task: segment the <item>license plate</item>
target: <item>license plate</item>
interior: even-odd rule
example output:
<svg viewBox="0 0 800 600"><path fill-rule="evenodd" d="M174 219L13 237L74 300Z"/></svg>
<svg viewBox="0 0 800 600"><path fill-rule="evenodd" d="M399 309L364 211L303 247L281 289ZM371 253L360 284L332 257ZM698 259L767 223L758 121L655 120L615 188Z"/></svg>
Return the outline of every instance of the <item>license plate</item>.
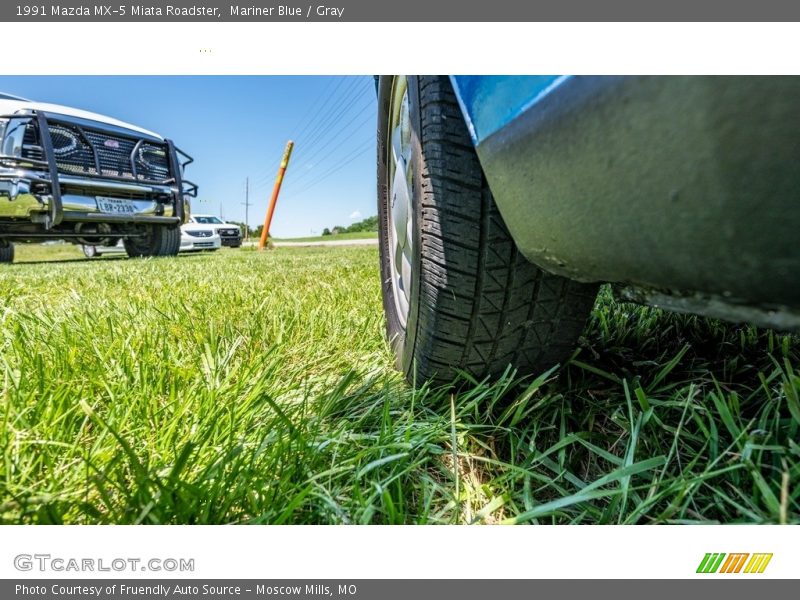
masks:
<svg viewBox="0 0 800 600"><path fill-rule="evenodd" d="M103 213L112 214L135 214L137 210L135 203L131 200L125 199L102 197L98 197L96 198L98 210Z"/></svg>

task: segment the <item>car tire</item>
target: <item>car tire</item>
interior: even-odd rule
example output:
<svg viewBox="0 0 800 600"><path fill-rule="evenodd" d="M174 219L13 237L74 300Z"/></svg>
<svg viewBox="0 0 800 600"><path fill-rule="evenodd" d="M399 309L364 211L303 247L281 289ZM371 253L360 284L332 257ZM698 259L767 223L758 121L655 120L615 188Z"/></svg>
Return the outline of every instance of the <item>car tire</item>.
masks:
<svg viewBox="0 0 800 600"><path fill-rule="evenodd" d="M15 254L14 247L13 243L9 242L0 242L0 263L13 263Z"/></svg>
<svg viewBox="0 0 800 600"><path fill-rule="evenodd" d="M410 382L451 383L462 371L475 379L496 378L510 366L520 373L540 372L561 362L571 353L592 309L597 293L598 285L580 283L545 272L526 260L519 252L504 223L486 181L449 79L438 76L381 78L379 86L378 173L379 240L383 303L387 334L398 365Z"/></svg>
<svg viewBox="0 0 800 600"><path fill-rule="evenodd" d="M124 246L128 256L132 258L139 257L170 256L177 256L180 247L181 231L179 227L158 225L149 227L145 236L134 238L126 238L124 241Z"/></svg>
<svg viewBox="0 0 800 600"><path fill-rule="evenodd" d="M92 245L83 244L82 249L85 257L90 258L94 258L100 256L96 246Z"/></svg>

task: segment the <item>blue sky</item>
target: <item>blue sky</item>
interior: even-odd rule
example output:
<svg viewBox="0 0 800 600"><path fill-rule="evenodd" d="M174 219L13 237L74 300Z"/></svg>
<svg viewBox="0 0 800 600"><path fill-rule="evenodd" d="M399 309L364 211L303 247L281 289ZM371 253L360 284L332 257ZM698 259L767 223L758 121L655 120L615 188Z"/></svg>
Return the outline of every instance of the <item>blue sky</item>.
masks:
<svg viewBox="0 0 800 600"><path fill-rule="evenodd" d="M307 76L1 76L0 91L39 101L58 103L105 114L146 128L170 138L196 159L185 175L199 185L201 191L192 208L195 213L222 214L228 219L244 222L245 178L249 176L251 184L249 219L251 228L262 222L282 152L288 139L293 139L296 144L271 229L275 237L297 237L321 232L323 228L346 224L376 214L375 193L375 144L376 100L371 77Z"/></svg>

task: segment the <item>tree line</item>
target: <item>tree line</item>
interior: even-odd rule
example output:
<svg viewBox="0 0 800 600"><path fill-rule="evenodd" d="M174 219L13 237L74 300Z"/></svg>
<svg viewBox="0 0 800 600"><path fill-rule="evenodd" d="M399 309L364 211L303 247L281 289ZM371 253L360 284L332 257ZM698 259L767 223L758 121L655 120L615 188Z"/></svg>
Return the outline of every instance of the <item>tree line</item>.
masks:
<svg viewBox="0 0 800 600"><path fill-rule="evenodd" d="M324 228L322 236L336 235L342 233L365 232L378 232L378 217L375 215L354 223L346 227L337 225L331 228ZM231 220L225 222L239 227L242 232L243 237L255 238L259 238L263 228L263 224L248 229L244 223Z"/></svg>
<svg viewBox="0 0 800 600"><path fill-rule="evenodd" d="M324 228L322 236L335 235L342 233L369 232L378 232L378 215L369 217L345 227L336 225L332 228Z"/></svg>

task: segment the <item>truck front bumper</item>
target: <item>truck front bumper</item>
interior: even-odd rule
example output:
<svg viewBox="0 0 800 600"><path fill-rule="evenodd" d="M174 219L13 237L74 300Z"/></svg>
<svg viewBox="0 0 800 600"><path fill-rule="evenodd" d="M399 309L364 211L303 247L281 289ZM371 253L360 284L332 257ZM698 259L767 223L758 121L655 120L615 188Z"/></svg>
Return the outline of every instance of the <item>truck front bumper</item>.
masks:
<svg viewBox="0 0 800 600"><path fill-rule="evenodd" d="M238 237L230 236L220 236L222 246L238 248L242 245L242 238L237 236Z"/></svg>
<svg viewBox="0 0 800 600"><path fill-rule="evenodd" d="M131 222L145 222L177 224L181 219L175 214L174 205L171 200L173 193L169 186L129 184L110 181L94 181L76 177L61 175L59 179L60 185L82 188L82 194L67 193L61 194L58 218L49 220L54 224L64 221ZM53 196L51 192L42 193L41 184L50 185L51 180L45 173L15 169L0 168L0 219L23 219L36 222L44 222L53 212ZM131 194L130 202L136 211L128 215L118 215L101 212L97 200L98 196Z"/></svg>
<svg viewBox="0 0 800 600"><path fill-rule="evenodd" d="M177 149L170 140L162 140L169 163L170 176L162 181L141 179L141 170L137 176L135 153L141 144L153 142L136 134L97 124L76 123L69 119L35 111L0 116L6 125L4 131L9 132L2 139L0 149L0 219L7 227L20 219L41 224L46 231L64 222L88 222L177 224L184 222L187 197L196 195L196 185L182 179L182 170L192 159ZM107 134L127 139L136 146L130 154L128 167L132 176L114 176L104 172L100 156L101 150L88 141L96 167L92 174L71 175L60 171L50 132L50 126L58 127L71 126L84 139L89 140L85 132L97 135ZM39 137L41 158L25 157L22 149L26 142L18 131L33 125ZM127 212L122 214L105 212L98 199L106 197L125 200Z"/></svg>

